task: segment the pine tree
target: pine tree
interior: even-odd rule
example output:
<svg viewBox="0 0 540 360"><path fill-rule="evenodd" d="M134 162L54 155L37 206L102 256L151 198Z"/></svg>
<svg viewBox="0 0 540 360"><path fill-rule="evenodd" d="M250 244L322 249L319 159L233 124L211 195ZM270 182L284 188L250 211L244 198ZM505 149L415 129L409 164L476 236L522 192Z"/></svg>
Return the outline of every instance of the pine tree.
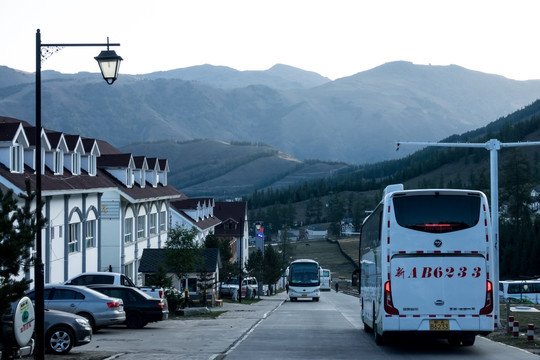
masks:
<svg viewBox="0 0 540 360"><path fill-rule="evenodd" d="M31 192L30 182L26 181L26 194L18 195L24 202L23 207L18 207L17 200L12 190L3 192L0 188L0 313L5 313L10 310L10 303L15 301L22 297L27 289L30 281L23 279L17 280L13 279L18 276L24 267L30 265L31 257L29 252L34 243L37 228L41 229L45 222L44 218L41 224L36 224L35 219L35 211L31 211L31 205L35 198L35 193Z"/></svg>

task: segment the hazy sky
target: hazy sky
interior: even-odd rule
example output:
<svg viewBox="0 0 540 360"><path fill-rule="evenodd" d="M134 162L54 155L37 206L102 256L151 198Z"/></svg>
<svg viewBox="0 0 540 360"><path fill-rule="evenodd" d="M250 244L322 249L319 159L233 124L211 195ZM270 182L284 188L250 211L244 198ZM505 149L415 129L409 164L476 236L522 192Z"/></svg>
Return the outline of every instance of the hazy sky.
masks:
<svg viewBox="0 0 540 360"><path fill-rule="evenodd" d="M445 65L454 64L471 69L519 80L540 79L540 31L538 27L540 12L540 0L337 0L156 0L152 1L128 0L0 0L0 65L30 72L35 72L35 29L41 29L42 43L102 43L110 36L110 42L122 43L115 51L124 58L120 73L139 74L204 64L221 65L240 70L265 70L279 63L315 72L332 79L352 75L391 61L404 60L419 64ZM94 59L101 48L65 48L42 63L42 68L68 73L83 71L100 72Z"/></svg>

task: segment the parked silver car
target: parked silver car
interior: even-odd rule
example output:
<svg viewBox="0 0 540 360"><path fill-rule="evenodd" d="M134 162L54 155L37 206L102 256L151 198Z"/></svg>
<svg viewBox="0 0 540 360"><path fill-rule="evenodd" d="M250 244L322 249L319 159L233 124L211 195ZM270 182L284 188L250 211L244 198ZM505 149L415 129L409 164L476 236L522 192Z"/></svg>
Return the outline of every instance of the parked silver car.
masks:
<svg viewBox="0 0 540 360"><path fill-rule="evenodd" d="M90 343L92 336L92 329L87 319L83 317L61 311L46 309L44 313L45 344L47 351L56 354L66 354L74 347L84 345Z"/></svg>
<svg viewBox="0 0 540 360"><path fill-rule="evenodd" d="M63 285L45 285L44 290L44 307L47 309L59 310L75 314L86 318L89 322L93 330L97 331L99 328L122 323L126 320L126 315L124 309L123 299L110 297L88 288L79 286ZM35 291L31 290L26 295L33 300L35 299Z"/></svg>

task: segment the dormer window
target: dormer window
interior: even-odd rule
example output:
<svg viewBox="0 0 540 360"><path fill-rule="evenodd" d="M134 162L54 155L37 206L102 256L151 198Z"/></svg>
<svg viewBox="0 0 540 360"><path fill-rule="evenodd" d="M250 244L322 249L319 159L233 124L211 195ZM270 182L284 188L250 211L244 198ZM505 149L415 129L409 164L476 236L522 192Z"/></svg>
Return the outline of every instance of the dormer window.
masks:
<svg viewBox="0 0 540 360"><path fill-rule="evenodd" d="M19 144L17 143L12 146L11 147L11 172L18 173L22 173L23 171L23 147Z"/></svg>
<svg viewBox="0 0 540 360"><path fill-rule="evenodd" d="M72 156L72 174L77 175L79 175L81 171L80 172L81 166L81 154L79 153L73 153Z"/></svg>
<svg viewBox="0 0 540 360"><path fill-rule="evenodd" d="M64 155L62 150L58 150L54 152L54 159L53 163L54 169L54 173L57 175L63 174Z"/></svg>
<svg viewBox="0 0 540 360"><path fill-rule="evenodd" d="M97 173L96 158L97 157L93 155L89 155L88 160L88 170L89 175L96 175Z"/></svg>
<svg viewBox="0 0 540 360"><path fill-rule="evenodd" d="M227 230L233 230L237 229L237 223L232 221L228 221L228 222L224 224L224 228Z"/></svg>
<svg viewBox="0 0 540 360"><path fill-rule="evenodd" d="M145 187L146 179L146 171L143 169L141 169L140 172L140 184L141 188L143 188Z"/></svg>
<svg viewBox="0 0 540 360"><path fill-rule="evenodd" d="M133 178L134 180L133 172L131 168L127 168L126 171L126 186L128 187L132 187L133 185Z"/></svg>

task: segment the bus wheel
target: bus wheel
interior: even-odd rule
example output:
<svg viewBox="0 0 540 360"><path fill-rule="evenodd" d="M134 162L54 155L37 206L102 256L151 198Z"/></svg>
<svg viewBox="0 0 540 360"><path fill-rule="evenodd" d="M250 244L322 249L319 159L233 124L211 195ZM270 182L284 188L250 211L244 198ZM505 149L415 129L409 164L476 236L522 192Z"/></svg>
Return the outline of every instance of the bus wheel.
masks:
<svg viewBox="0 0 540 360"><path fill-rule="evenodd" d="M381 346L385 344L384 337L378 333L376 325L375 324L373 330L375 342L378 346Z"/></svg>
<svg viewBox="0 0 540 360"><path fill-rule="evenodd" d="M375 316L375 306L373 309L373 323L372 328L374 336L375 343L379 346L380 346L384 345L384 341L383 336L378 333L378 331Z"/></svg>
<svg viewBox="0 0 540 360"><path fill-rule="evenodd" d="M319 300L319 298L317 297L312 299L316 302L320 301Z"/></svg>
<svg viewBox="0 0 540 360"><path fill-rule="evenodd" d="M363 316L362 315L362 319L364 327L364 331L367 333L371 333L373 332L373 328L366 323Z"/></svg>
<svg viewBox="0 0 540 360"><path fill-rule="evenodd" d="M463 346L470 346L474 345L475 341L475 335L466 335L462 338L461 342L462 341Z"/></svg>

